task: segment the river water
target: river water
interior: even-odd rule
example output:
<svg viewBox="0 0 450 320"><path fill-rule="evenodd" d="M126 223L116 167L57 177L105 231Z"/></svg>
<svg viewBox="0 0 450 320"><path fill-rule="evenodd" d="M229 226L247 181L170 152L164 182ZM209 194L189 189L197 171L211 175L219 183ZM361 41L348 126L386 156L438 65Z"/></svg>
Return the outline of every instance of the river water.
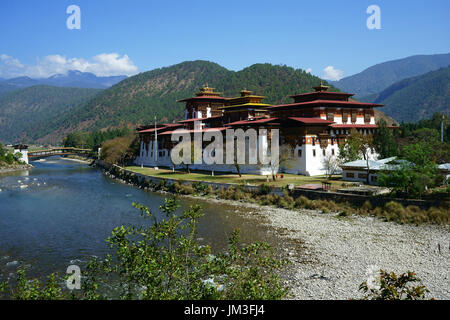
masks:
<svg viewBox="0 0 450 320"><path fill-rule="evenodd" d="M29 274L35 277L42 278L52 272L64 272L70 264L82 264L92 256L101 257L111 252L105 240L115 226L148 223L131 204L137 202L147 206L154 212L159 212L158 208L164 201L164 195L144 191L135 187L123 184L104 175L101 170L90 167L83 163L57 157L53 157L33 162L34 166L31 170L0 175L0 283L14 276L17 268L26 266ZM266 241L273 244L276 240L271 237L263 225L244 217L243 210L250 210L234 206L214 203L196 199L182 198L180 202L182 211L194 203L202 205L204 215L199 225L199 242L211 245L214 251L225 247L230 233L237 228L241 229L243 242Z"/></svg>

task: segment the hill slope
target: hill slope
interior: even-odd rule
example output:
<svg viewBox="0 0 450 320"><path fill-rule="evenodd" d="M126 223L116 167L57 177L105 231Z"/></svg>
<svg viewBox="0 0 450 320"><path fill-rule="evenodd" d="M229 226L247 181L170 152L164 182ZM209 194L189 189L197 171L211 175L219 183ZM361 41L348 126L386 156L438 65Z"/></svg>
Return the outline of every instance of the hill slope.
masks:
<svg viewBox="0 0 450 320"><path fill-rule="evenodd" d="M390 86L377 94L368 96L363 100L387 105L382 110L388 115L394 117L397 121L414 122L429 118L436 112L438 112L450 115L450 67L447 67L415 77L405 79Z"/></svg>
<svg viewBox="0 0 450 320"><path fill-rule="evenodd" d="M48 134L53 127L60 125L61 115L69 113L77 106L87 101L101 91L97 89L73 88L68 88L45 86L33 86L26 88L17 90L0 97L0 141L7 142L25 142L34 140L41 136Z"/></svg>
<svg viewBox="0 0 450 320"><path fill-rule="evenodd" d="M237 72L228 70L215 63L204 61L189 61L172 66L142 73L127 79L106 90L78 109L61 120L62 127L57 130L53 135L60 137L71 131L90 129L100 129L115 126L146 124L154 122L154 115L160 121L170 121L182 119L184 104L175 102L180 99L193 96L198 89L206 83L214 87L225 96L236 96L244 87L256 93L266 96L265 103L279 103L291 101L289 94L311 91L311 87L319 83L320 79L299 69L296 70L290 67L267 64L256 64Z"/></svg>
<svg viewBox="0 0 450 320"><path fill-rule="evenodd" d="M450 65L450 53L446 54L426 55L418 55L396 60L389 61L372 66L359 73L342 79L338 81L330 82L335 86L344 91L354 93L356 98L360 98L368 95L377 93L385 89L389 86L401 80L423 74Z"/></svg>

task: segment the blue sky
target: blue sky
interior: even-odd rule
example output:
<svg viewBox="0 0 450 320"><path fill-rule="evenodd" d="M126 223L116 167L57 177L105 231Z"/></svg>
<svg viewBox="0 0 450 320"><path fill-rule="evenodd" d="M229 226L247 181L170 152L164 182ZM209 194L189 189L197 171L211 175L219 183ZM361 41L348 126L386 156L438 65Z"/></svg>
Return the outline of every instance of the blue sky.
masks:
<svg viewBox="0 0 450 320"><path fill-rule="evenodd" d="M232 0L216 1L190 0L176 1L130 0L126 1L80 0L0 1L0 78L24 75L35 77L48 75L74 69L93 72L99 75L133 74L186 61L199 59L213 61L231 70L239 70L255 63L285 64L297 68L310 69L313 74L331 79L351 75L377 63L418 54L450 53L450 0L411 1L399 0L332 0L311 1L296 0L258 1ZM81 30L69 30L66 26L67 15L66 8L73 3L81 8ZM381 10L381 30L369 30L366 25L368 5L377 4Z"/></svg>

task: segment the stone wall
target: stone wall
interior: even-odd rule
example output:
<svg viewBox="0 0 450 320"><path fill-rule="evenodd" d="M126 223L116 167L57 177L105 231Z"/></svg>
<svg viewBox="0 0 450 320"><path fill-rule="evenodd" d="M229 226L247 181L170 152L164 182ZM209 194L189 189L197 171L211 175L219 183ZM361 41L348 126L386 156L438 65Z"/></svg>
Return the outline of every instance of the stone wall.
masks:
<svg viewBox="0 0 450 320"><path fill-rule="evenodd" d="M373 207L382 206L388 202L393 201L400 203L404 206L414 205L426 210L431 207L439 207L444 206L448 207L449 203L445 201L433 201L413 199L405 199L393 198L385 196L371 196L325 191L295 189L290 191L290 193L294 199L300 196L304 196L311 200L321 199L322 200L329 200L337 202L348 202L357 206L362 205L367 201L371 203ZM249 185L242 185L226 183L204 182L205 181L187 180L181 181L173 179L162 178L144 175L130 171L116 165L109 165L104 163L101 161L97 161L97 165L107 170L111 170L114 167L122 172L135 178L138 183L149 182L158 186L162 182L167 186L177 182L180 184L191 184L195 182L200 182L205 185L210 186L214 189L226 188L238 186L249 192L259 192L259 186ZM280 196L284 195L285 188L277 187L270 187L270 194L280 195Z"/></svg>

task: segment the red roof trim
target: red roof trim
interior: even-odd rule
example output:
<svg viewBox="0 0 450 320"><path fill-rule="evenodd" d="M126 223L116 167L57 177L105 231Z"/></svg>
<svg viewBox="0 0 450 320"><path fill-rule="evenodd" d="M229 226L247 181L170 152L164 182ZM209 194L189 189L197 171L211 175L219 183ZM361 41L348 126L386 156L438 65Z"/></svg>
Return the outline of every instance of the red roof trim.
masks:
<svg viewBox="0 0 450 320"><path fill-rule="evenodd" d="M330 104L334 105L338 104L343 105L366 106L379 107L384 106L381 104L377 104L360 102L352 101L327 100L322 100L318 100L303 102L295 103L278 105L269 107L266 108L268 109L272 109L286 107L290 107L303 106L321 104Z"/></svg>
<svg viewBox="0 0 450 320"><path fill-rule="evenodd" d="M329 91L331 92L325 91L322 91L318 92L312 92L296 94L289 96L293 98L296 97L301 96L305 96L318 94L322 94L339 95L347 96L349 97L354 95L355 94L340 92L335 92Z"/></svg>
<svg viewBox="0 0 450 320"><path fill-rule="evenodd" d="M164 130L175 127L180 127L183 125L176 123L171 123L169 124L163 124L163 125L156 128L151 128L138 131L138 133L150 133L155 131L156 130Z"/></svg>
<svg viewBox="0 0 450 320"><path fill-rule="evenodd" d="M223 97L219 96L197 96L195 97L187 98L179 100L177 101L180 102L184 102L192 100L196 100L200 99L200 100L204 99L211 100L229 100L230 98Z"/></svg>
<svg viewBox="0 0 450 320"><path fill-rule="evenodd" d="M314 118L296 117L290 117L287 119L295 120L293 121L301 122L307 124L325 124L330 125L334 123L333 121L323 119L319 118Z"/></svg>
<svg viewBox="0 0 450 320"><path fill-rule="evenodd" d="M223 116L221 115L217 116L216 116L201 118L194 118L185 120L177 121L180 123L184 123L196 121L204 121L210 119L220 118Z"/></svg>
<svg viewBox="0 0 450 320"><path fill-rule="evenodd" d="M167 131L159 135L168 135L174 133L175 131L178 133L193 133L206 132L213 131L211 132L218 131L223 131L230 128L231 127L216 127L214 128L205 128L201 130L193 130L183 129L176 131L177 130Z"/></svg>
<svg viewBox="0 0 450 320"><path fill-rule="evenodd" d="M228 125L232 125L232 126L244 124L260 124L269 122L279 119L274 117L275 118L256 118L252 120L248 119L249 120L242 120L226 124Z"/></svg>
<svg viewBox="0 0 450 320"><path fill-rule="evenodd" d="M378 125L374 124L332 124L331 127L334 128L378 128Z"/></svg>

